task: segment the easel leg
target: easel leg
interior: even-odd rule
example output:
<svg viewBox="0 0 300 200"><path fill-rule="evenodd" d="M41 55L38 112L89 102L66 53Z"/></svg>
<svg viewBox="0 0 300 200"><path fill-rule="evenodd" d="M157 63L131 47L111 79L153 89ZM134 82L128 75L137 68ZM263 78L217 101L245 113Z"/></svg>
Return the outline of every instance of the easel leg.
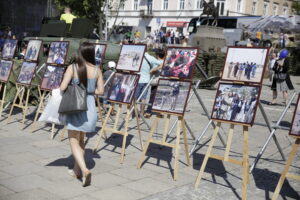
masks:
<svg viewBox="0 0 300 200"><path fill-rule="evenodd" d="M51 132L51 139L54 139L55 125L56 124L52 123Z"/></svg>
<svg viewBox="0 0 300 200"><path fill-rule="evenodd" d="M24 88L23 90L18 86L16 85L17 90L16 95L11 106L11 107L7 121L7 124L10 122L12 113L15 105L16 105L16 102L19 97L21 102L21 95L22 97L21 93L24 93Z"/></svg>
<svg viewBox="0 0 300 200"><path fill-rule="evenodd" d="M27 89L27 93L25 103L25 107L23 108L23 112L22 125L22 129L24 129L25 122L25 118L27 113L28 107L28 103L30 92L31 89L29 89L31 88Z"/></svg>
<svg viewBox="0 0 300 200"><path fill-rule="evenodd" d="M214 144L219 131L219 129L221 125L221 124L222 123L218 122L214 131L214 133L211 139L211 141L206 154L203 161L198 175L194 186L197 187L199 186L200 182L201 179L204 173L204 171L208 161L210 155Z"/></svg>
<svg viewBox="0 0 300 200"><path fill-rule="evenodd" d="M244 147L243 154L243 170L242 187L242 199L245 200L247 199L247 188L249 181L249 168L248 151L248 127L246 126L243 127L244 140L243 149Z"/></svg>
<svg viewBox="0 0 300 200"><path fill-rule="evenodd" d="M174 180L177 180L178 178L178 161L179 157L180 141L180 137L182 122L180 119L177 124L176 142L175 147L175 157L174 164L175 162L174 169Z"/></svg>
<svg viewBox="0 0 300 200"><path fill-rule="evenodd" d="M64 135L67 130L67 126L66 124L61 132L61 135L60 140L61 142L64 138Z"/></svg>
<svg viewBox="0 0 300 200"><path fill-rule="evenodd" d="M141 134L141 132L139 120L137 108L135 103L134 105L134 109L137 123L138 132L140 141L141 149L143 152L143 144Z"/></svg>
<svg viewBox="0 0 300 200"><path fill-rule="evenodd" d="M188 148L189 150L188 144L188 140L186 130L186 126L185 128L186 122L184 118L182 118L181 121L181 126L183 133L184 142L185 150L187 161L188 166L190 166L190 160L189 153Z"/></svg>
<svg viewBox="0 0 300 200"><path fill-rule="evenodd" d="M284 181L288 172L289 168L293 161L299 147L300 143L300 138L299 138L297 139L296 139L295 143L292 148L292 150L289 156L285 166L282 172L279 180L274 193L272 199L272 200L276 200L278 197L281 189L284 183Z"/></svg>
<svg viewBox="0 0 300 200"><path fill-rule="evenodd" d="M95 98L96 98L97 107L98 107L99 118L101 121L103 127L104 119L103 121L103 116L101 106L98 95L97 94Z"/></svg>
<svg viewBox="0 0 300 200"><path fill-rule="evenodd" d="M42 110L42 107L44 107L43 104L44 104L44 100L46 92L44 91L42 95L41 94L40 102L38 106L38 108L35 115L33 123L31 132L32 132L36 129L36 125L37 119Z"/></svg>
<svg viewBox="0 0 300 200"><path fill-rule="evenodd" d="M224 161L228 161L229 157L229 155L231 147L232 140L233 134L234 124L230 124L230 128L228 136L227 143L225 151Z"/></svg>
<svg viewBox="0 0 300 200"><path fill-rule="evenodd" d="M2 98L0 108L0 116L2 116L3 108L5 100L6 92L6 83L4 86ZM1 85L0 92L2 88L4 83L2 83Z"/></svg>
<svg viewBox="0 0 300 200"><path fill-rule="evenodd" d="M125 150L126 144L128 133L129 120L131 112L130 113L130 108L128 105L127 110L127 112L125 120L126 120L125 123L125 128L123 137L122 148L120 163L123 163L125 154ZM136 117L138 117L137 115Z"/></svg>

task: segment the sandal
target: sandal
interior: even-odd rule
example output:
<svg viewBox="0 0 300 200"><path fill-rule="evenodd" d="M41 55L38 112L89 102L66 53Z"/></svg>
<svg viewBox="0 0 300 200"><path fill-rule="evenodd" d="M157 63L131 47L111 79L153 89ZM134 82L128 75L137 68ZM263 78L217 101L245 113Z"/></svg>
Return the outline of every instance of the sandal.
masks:
<svg viewBox="0 0 300 200"><path fill-rule="evenodd" d="M277 103L269 102L268 105L279 105Z"/></svg>
<svg viewBox="0 0 300 200"><path fill-rule="evenodd" d="M75 178L79 179L80 177L80 175L77 175L74 171L73 169L69 169L68 172L69 175Z"/></svg>
<svg viewBox="0 0 300 200"><path fill-rule="evenodd" d="M89 171L87 172L86 172L84 176L82 178L82 186L85 187L90 185L91 183L91 175L92 175L90 171Z"/></svg>

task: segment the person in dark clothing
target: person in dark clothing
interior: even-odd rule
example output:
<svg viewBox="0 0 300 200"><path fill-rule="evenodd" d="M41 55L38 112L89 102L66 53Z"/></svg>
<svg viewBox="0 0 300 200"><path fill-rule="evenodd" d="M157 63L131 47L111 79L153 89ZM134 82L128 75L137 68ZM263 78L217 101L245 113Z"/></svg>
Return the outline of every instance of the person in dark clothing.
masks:
<svg viewBox="0 0 300 200"><path fill-rule="evenodd" d="M235 63L237 64L234 66L234 76L235 78L239 69L239 63Z"/></svg>

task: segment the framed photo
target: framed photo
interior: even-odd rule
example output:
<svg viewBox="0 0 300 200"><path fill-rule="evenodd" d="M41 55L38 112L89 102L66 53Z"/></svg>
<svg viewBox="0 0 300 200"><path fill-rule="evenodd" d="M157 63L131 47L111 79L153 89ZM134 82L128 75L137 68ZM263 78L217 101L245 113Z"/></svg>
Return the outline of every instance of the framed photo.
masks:
<svg viewBox="0 0 300 200"><path fill-rule="evenodd" d="M96 66L100 66L103 62L103 60L104 58L107 45L105 44L95 44L95 60Z"/></svg>
<svg viewBox="0 0 300 200"><path fill-rule="evenodd" d="M28 44L27 49L25 54L24 59L30 61L37 61L38 59L39 53L41 48L42 42L42 40L30 40Z"/></svg>
<svg viewBox="0 0 300 200"><path fill-rule="evenodd" d="M49 90L49 91L54 89L59 88L64 75L65 69L65 68L57 66L48 65L43 76L41 83L41 89L44 90Z"/></svg>
<svg viewBox="0 0 300 200"><path fill-rule="evenodd" d="M247 86L240 84L224 83L220 83L217 91L211 117L213 119L243 124L252 126L254 121L257 108L259 101L261 86Z"/></svg>
<svg viewBox="0 0 300 200"><path fill-rule="evenodd" d="M9 79L9 77L11 73L13 65L13 61L5 60L1 60L0 63L0 82L4 82L6 83Z"/></svg>
<svg viewBox="0 0 300 200"><path fill-rule="evenodd" d="M34 77L35 69L37 65L37 63L33 62L23 62L23 64L22 64L20 73L16 82L23 85L30 85L33 78Z"/></svg>
<svg viewBox="0 0 300 200"><path fill-rule="evenodd" d="M227 54L221 80L228 81L235 81L242 82L257 83L261 84L262 82L264 73L267 63L268 52L269 50L268 48L236 47L228 47Z"/></svg>
<svg viewBox="0 0 300 200"><path fill-rule="evenodd" d="M59 41L57 42L51 42L48 56L47 60L47 64L53 64L60 65L64 65L66 61L67 51L68 53L69 42L67 41Z"/></svg>
<svg viewBox="0 0 300 200"><path fill-rule="evenodd" d="M161 76L168 77L172 77L186 79L191 79L193 75L194 64L196 63L198 53L198 49L197 48L189 47L168 47L166 57L161 72Z"/></svg>
<svg viewBox="0 0 300 200"><path fill-rule="evenodd" d="M293 117L290 130L289 135L293 136L300 137L300 95L299 93L297 102Z"/></svg>
<svg viewBox="0 0 300 200"><path fill-rule="evenodd" d="M16 48L17 44L17 40L9 39L8 39L4 41L4 44L2 52L2 58L7 59L12 59L15 53Z"/></svg>
<svg viewBox="0 0 300 200"><path fill-rule="evenodd" d="M109 90L108 96L108 100L110 101L122 103L127 104L131 104L133 99L134 99L135 95L136 86L137 86L139 78L139 75L131 74L115 73L112 79L112 84Z"/></svg>
<svg viewBox="0 0 300 200"><path fill-rule="evenodd" d="M158 87L155 96L152 108L153 111L162 112L174 113L176 114L183 115L185 111L186 106L190 91L191 86L191 82L189 81L180 80L159 79Z"/></svg>
<svg viewBox="0 0 300 200"><path fill-rule="evenodd" d="M144 55L146 49L146 45L142 44L134 45L127 44L123 44L121 50L120 55L116 68L118 70L130 71L135 72L139 72L143 61Z"/></svg>

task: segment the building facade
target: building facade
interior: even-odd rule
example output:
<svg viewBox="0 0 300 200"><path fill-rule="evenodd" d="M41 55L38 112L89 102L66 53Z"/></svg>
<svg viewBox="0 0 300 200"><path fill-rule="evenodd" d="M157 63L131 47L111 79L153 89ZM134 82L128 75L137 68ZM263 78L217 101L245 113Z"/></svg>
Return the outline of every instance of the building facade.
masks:
<svg viewBox="0 0 300 200"><path fill-rule="evenodd" d="M161 29L165 30L170 29L178 29L184 33L187 32L187 25L192 18L199 17L202 12L202 0L126 0L124 4L119 5L120 0L111 0L112 9L108 15L108 27L111 28L114 24L118 26L135 27L135 29L139 29L143 35ZM214 0L215 5L219 6L219 12L220 16L233 16L254 15L258 16L265 15L287 15L291 13L291 8L292 0Z"/></svg>

